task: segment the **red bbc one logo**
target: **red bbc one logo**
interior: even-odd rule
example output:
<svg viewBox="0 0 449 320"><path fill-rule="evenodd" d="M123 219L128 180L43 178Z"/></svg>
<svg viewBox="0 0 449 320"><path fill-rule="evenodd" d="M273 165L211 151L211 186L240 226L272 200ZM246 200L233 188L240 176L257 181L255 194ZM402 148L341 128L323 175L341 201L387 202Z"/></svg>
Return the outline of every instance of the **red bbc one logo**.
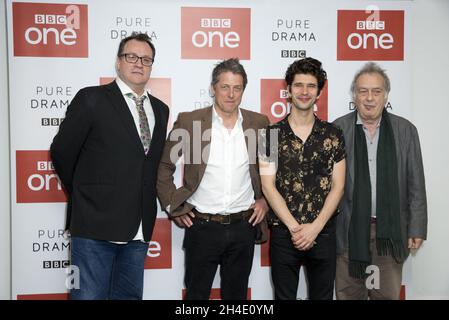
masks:
<svg viewBox="0 0 449 320"><path fill-rule="evenodd" d="M281 79L261 79L261 113L266 115L272 124L284 119L286 115L290 112L291 106L287 99L288 97L288 93L285 80ZM328 121L328 86L327 81L315 106L315 115L322 120Z"/></svg>
<svg viewBox="0 0 449 320"><path fill-rule="evenodd" d="M223 59L235 57L248 60L250 59L250 44L251 10L248 8L209 8L181 7L181 57L184 59Z"/></svg>
<svg viewBox="0 0 449 320"><path fill-rule="evenodd" d="M88 26L87 5L73 4L28 3L22 2L13 2L13 27L14 49L14 56L53 57L88 57Z"/></svg>
<svg viewBox="0 0 449 320"><path fill-rule="evenodd" d="M66 202L67 198L63 190L59 178L54 170L49 151L16 151L16 173L17 203L30 203L53 202Z"/></svg>
<svg viewBox="0 0 449 320"><path fill-rule="evenodd" d="M150 241L145 262L144 269L172 269L172 238L171 221L166 218L157 218L156 221L151 241Z"/></svg>
<svg viewBox="0 0 449 320"><path fill-rule="evenodd" d="M338 31L337 60L352 60L356 61L367 60L382 60L395 61L404 59L404 11L400 11L392 10L388 11L380 10L369 11L357 10L338 10Z"/></svg>

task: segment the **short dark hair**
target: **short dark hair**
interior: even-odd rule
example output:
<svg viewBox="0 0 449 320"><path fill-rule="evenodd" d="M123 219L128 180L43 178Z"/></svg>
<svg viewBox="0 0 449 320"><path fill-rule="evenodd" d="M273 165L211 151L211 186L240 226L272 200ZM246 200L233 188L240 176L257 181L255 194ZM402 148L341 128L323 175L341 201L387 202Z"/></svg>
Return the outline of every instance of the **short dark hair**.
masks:
<svg viewBox="0 0 449 320"><path fill-rule="evenodd" d="M240 63L238 58L229 58L231 59L224 60L216 65L212 73L212 77L211 84L213 88L217 82L218 84L220 74L228 71L242 76L243 80L243 89L245 89L248 81L247 79L247 75L244 68Z"/></svg>
<svg viewBox="0 0 449 320"><path fill-rule="evenodd" d="M318 96L325 85L327 78L327 73L322 68L322 64L319 60L309 57L298 60L294 61L288 68L285 74L285 80L287 85L290 86L292 85L295 75L300 74L309 74L313 76L317 79L318 85Z"/></svg>
<svg viewBox="0 0 449 320"><path fill-rule="evenodd" d="M152 58L154 62L155 56L155 48L153 43L152 42L150 37L146 33L132 32L132 34L131 35L127 37L122 39L119 45L118 51L117 53L117 57L121 57L122 54L126 43L131 40L136 40L138 41L145 42L150 46L151 50L152 48L153 56Z"/></svg>

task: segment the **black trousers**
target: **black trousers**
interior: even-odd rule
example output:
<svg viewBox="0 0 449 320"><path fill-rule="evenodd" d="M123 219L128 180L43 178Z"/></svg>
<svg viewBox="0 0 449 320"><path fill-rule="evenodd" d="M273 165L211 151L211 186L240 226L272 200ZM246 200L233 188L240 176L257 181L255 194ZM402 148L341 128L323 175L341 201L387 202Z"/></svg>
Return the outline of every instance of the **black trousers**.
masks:
<svg viewBox="0 0 449 320"><path fill-rule="evenodd" d="M308 298L311 300L333 300L334 281L336 270L336 246L335 219L331 219L316 238L316 243L311 250L304 251L300 251L293 246L290 233L285 225L272 226L272 230L270 246L271 271L276 300L296 300L299 281L300 268L304 265L306 277L308 284Z"/></svg>
<svg viewBox="0 0 449 320"><path fill-rule="evenodd" d="M252 266L254 251L254 244L256 232L255 228L246 220L241 221L225 225L214 222L204 220L197 218L193 218L193 226L185 230L184 244L185 256L185 272L186 300L205 300L209 299L212 286L218 265L220 265L221 289L221 297L225 300L247 300L248 281Z"/></svg>

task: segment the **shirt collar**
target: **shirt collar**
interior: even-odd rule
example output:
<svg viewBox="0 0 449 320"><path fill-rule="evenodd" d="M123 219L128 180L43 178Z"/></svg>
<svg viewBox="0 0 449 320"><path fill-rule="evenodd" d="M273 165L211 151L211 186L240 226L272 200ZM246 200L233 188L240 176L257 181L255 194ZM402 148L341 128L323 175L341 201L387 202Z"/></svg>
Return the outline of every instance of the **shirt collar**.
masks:
<svg viewBox="0 0 449 320"><path fill-rule="evenodd" d="M359 112L357 112L357 119L356 124L358 125L362 125L365 129L365 125L364 127L363 122L360 116ZM379 128L380 127L381 119L382 121L382 116L381 116L377 124L376 123L376 128Z"/></svg>
<svg viewBox="0 0 449 320"><path fill-rule="evenodd" d="M123 81L118 75L116 78L116 82L123 96L130 97L130 95L133 95L138 98L140 97ZM145 87L145 89L143 95L148 96L149 92Z"/></svg>
<svg viewBox="0 0 449 320"><path fill-rule="evenodd" d="M314 122L312 130L310 135L313 135L319 132L322 127L323 129L324 124L322 120L320 119L314 114L315 121ZM290 116L290 112L285 118L280 121L280 125L284 127L285 130L288 130L285 132L289 132L292 134L296 137L288 121L288 117Z"/></svg>
<svg viewBox="0 0 449 320"><path fill-rule="evenodd" d="M219 122L217 123L223 124L223 120L221 116L216 112L215 105L213 105L212 108L212 122ZM238 108L238 118L236 124L239 125L243 122L243 117L240 108Z"/></svg>

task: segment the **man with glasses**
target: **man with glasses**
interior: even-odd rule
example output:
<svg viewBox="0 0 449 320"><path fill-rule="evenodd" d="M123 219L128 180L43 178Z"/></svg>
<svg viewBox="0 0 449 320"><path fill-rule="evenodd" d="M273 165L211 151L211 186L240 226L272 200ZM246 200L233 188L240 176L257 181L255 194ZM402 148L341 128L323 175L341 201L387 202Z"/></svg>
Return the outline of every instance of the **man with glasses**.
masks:
<svg viewBox="0 0 449 320"><path fill-rule="evenodd" d="M151 73L155 55L155 48L147 34L134 33L120 42L116 62L117 79L110 84L80 89L68 107L65 118L51 146L51 154L54 166L68 194L66 229L71 233L71 265L79 270L79 288L73 288L70 293L70 299L142 299L144 262L157 214L156 195L156 182L157 170L165 142L169 110L167 105L150 94L146 89Z"/></svg>
<svg viewBox="0 0 449 320"><path fill-rule="evenodd" d="M351 87L351 91L356 110L334 121L343 131L346 142L347 162L345 191L339 207L341 212L337 219L337 260L336 293L337 299L399 299L401 286L403 264L410 251L418 250L427 234L427 211L424 175L418 132L414 125L407 120L388 112L385 107L390 89L390 81L385 71L376 63L368 62L355 74Z"/></svg>

